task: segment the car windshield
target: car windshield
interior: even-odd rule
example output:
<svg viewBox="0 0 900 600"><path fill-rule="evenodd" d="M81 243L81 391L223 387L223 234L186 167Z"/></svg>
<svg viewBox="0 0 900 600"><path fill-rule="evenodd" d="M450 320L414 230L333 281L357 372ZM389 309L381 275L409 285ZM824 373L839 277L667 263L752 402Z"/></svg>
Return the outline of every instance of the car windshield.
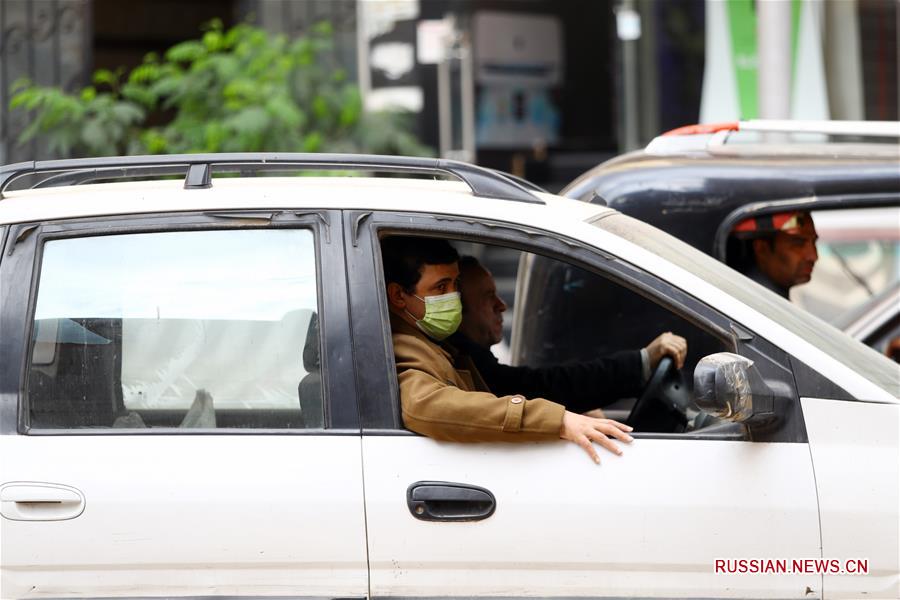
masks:
<svg viewBox="0 0 900 600"><path fill-rule="evenodd" d="M837 334L835 330L816 317L780 298L775 294L751 282L729 267L687 244L643 222L621 214L607 214L592 222L593 225L630 241L662 257L709 282L760 313L769 316L789 330L830 355L893 395L898 395L897 365L868 347L846 335Z"/></svg>

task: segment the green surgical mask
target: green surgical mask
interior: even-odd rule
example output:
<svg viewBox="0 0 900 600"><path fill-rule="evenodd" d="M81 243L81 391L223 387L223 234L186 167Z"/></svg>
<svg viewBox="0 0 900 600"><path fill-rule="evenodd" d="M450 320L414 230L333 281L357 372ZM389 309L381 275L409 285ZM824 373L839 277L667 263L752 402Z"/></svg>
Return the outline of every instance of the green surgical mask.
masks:
<svg viewBox="0 0 900 600"><path fill-rule="evenodd" d="M455 333L461 323L462 315L462 306L460 292L453 292L441 295L421 297L415 296L425 303L425 314L422 319L416 320L416 324L419 329L435 340L441 341ZM410 316L415 318L412 314L407 311Z"/></svg>

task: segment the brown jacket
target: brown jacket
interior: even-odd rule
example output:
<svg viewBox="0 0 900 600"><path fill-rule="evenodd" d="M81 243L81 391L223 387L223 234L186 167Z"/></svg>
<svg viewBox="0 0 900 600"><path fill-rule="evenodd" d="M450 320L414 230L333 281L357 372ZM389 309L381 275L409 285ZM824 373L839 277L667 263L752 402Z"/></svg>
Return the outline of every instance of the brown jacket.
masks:
<svg viewBox="0 0 900 600"><path fill-rule="evenodd" d="M451 346L433 341L422 332L391 313L392 337L399 381L403 422L406 427L418 433L440 440L467 442L505 441L516 442L558 439L565 409L562 405L543 399L524 400L516 396L498 397L491 394L471 360L465 355L461 355Z"/></svg>

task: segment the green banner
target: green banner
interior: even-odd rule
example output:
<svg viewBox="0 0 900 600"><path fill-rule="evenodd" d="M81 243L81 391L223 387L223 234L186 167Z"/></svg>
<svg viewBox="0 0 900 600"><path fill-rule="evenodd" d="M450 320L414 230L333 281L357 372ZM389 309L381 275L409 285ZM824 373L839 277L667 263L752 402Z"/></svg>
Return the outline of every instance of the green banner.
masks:
<svg viewBox="0 0 900 600"><path fill-rule="evenodd" d="M726 8L731 36L733 66L737 82L740 116L741 120L758 118L758 62L756 5L759 0L727 0ZM802 8L801 0L792 0L791 55L792 73L796 71L797 47L799 36L800 13Z"/></svg>

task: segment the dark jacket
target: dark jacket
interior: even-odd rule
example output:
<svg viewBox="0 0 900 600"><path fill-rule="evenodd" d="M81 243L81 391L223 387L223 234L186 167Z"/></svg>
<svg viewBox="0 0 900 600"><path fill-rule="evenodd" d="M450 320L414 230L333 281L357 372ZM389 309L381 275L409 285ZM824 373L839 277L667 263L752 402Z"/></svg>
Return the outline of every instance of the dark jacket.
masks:
<svg viewBox="0 0 900 600"><path fill-rule="evenodd" d="M491 351L474 343L461 333L457 333L449 339L455 347L469 355L491 392L499 396L510 394L520 394L528 398L545 398L565 406L568 411L581 413L608 405L621 398L637 396L641 391L644 381L640 351L625 351L591 361L536 368L523 366L515 367L501 364Z"/></svg>
<svg viewBox="0 0 900 600"><path fill-rule="evenodd" d="M757 267L758 266L752 265L745 273L746 276L761 285L786 299L790 300L789 293L789 288L784 288L778 285L774 282Z"/></svg>

